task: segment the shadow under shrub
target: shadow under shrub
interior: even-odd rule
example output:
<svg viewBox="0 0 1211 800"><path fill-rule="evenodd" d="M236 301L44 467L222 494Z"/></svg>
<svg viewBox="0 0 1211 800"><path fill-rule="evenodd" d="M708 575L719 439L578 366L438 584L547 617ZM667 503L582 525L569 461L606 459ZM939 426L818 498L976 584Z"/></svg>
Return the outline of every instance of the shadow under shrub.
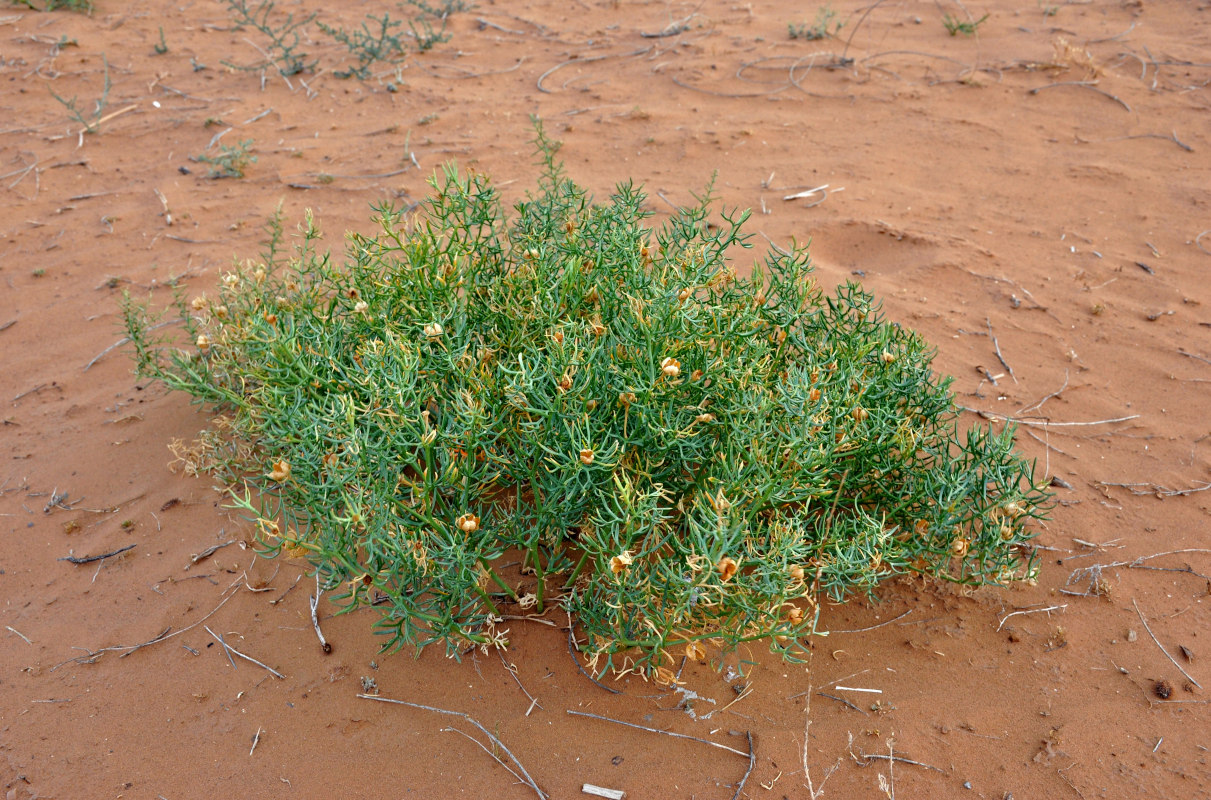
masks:
<svg viewBox="0 0 1211 800"><path fill-rule="evenodd" d="M227 447L210 447L211 464L232 482L236 504L255 520L265 552L306 556L349 609L375 602L387 648L443 643L452 656L469 646L505 645L499 618L505 605L540 612L559 602L588 635L584 648L597 670L639 668L667 679L674 657L761 639L788 659L804 655L822 594L839 600L898 574L916 571L963 583L1007 582L1032 576L1023 546L1049 497L1013 448L1012 431L975 427L960 436L947 381L930 372L931 350L916 334L881 320L871 296L852 284L827 295L815 284L807 251L770 252L746 280L736 277L728 252L748 245L740 229L748 214L721 213L721 224L710 224L711 193L655 230L645 224L644 195L627 183L599 206L566 177L540 127L537 141L545 168L536 194L506 215L486 176L445 169L417 215L378 206L375 233L347 235L347 257L339 263L320 247L320 233L308 216L293 257L284 256L280 215L261 259L232 268L212 296L178 301L188 340L156 334L147 307L127 301L124 312L140 375L161 380L215 409ZM501 564L521 560L524 595Z"/></svg>

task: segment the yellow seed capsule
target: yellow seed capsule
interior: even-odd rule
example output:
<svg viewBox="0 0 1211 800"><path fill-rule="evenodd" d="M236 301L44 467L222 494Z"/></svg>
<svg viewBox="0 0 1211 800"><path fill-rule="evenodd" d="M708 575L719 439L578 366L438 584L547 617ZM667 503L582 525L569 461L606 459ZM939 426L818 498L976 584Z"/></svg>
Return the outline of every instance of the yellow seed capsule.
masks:
<svg viewBox="0 0 1211 800"><path fill-rule="evenodd" d="M892 353L886 350L881 353L881 357L884 363L889 364L896 362L896 356Z"/></svg>
<svg viewBox="0 0 1211 800"><path fill-rule="evenodd" d="M638 399L634 393L629 391L620 393L619 398L619 403L625 407L628 407Z"/></svg>
<svg viewBox="0 0 1211 800"><path fill-rule="evenodd" d="M721 580L725 582L731 579L735 575L738 570L738 565L736 561L730 557L724 557L716 564L716 568L720 575Z"/></svg>
<svg viewBox="0 0 1211 800"><path fill-rule="evenodd" d="M580 461L586 466L590 465L594 462L595 454L593 450L588 448L580 450L579 455Z"/></svg>
<svg viewBox="0 0 1211 800"><path fill-rule="evenodd" d="M680 373L681 366L679 360L671 357L666 357L661 362L661 368L662 372L666 377L673 378L677 377Z"/></svg>
<svg viewBox="0 0 1211 800"><path fill-rule="evenodd" d="M967 539L961 537L954 540L951 545L951 550L954 555L961 558L967 554L969 546Z"/></svg>
<svg viewBox="0 0 1211 800"><path fill-rule="evenodd" d="M678 299L679 303L683 303L687 301L691 296L691 290L688 288L682 288L678 293Z"/></svg>
<svg viewBox="0 0 1211 800"><path fill-rule="evenodd" d="M463 532L469 534L474 532L479 528L480 522L480 518L474 514L466 513L457 518L456 523L456 527Z"/></svg>
<svg viewBox="0 0 1211 800"><path fill-rule="evenodd" d="M365 301L358 301L355 305L353 309L355 313L361 314L365 314L369 307L368 303Z"/></svg>
<svg viewBox="0 0 1211 800"><path fill-rule="evenodd" d="M862 407L855 407L851 413L852 417L859 422L866 420L870 414Z"/></svg>
<svg viewBox="0 0 1211 800"><path fill-rule="evenodd" d="M633 557L629 550L623 552L611 558L610 565L612 573L616 575L620 573L627 568L633 563Z"/></svg>
<svg viewBox="0 0 1211 800"><path fill-rule="evenodd" d="M803 567L799 565L794 565L789 570L789 574L791 578L797 581L803 581L805 573Z"/></svg>
<svg viewBox="0 0 1211 800"><path fill-rule="evenodd" d="M196 345L200 350L205 351L209 349L211 345L211 341L206 334L199 334L196 340Z"/></svg>
<svg viewBox="0 0 1211 800"><path fill-rule="evenodd" d="M432 322L425 325L423 329L424 334L431 340L435 340L443 335L444 329L440 323L436 322Z"/></svg>
<svg viewBox="0 0 1211 800"><path fill-rule="evenodd" d="M696 416L695 420L700 423L708 423L714 421L715 415L711 413L703 413Z"/></svg>
<svg viewBox="0 0 1211 800"><path fill-rule="evenodd" d="M291 471L290 465L286 460L282 459L274 463L268 477L273 480L279 482L283 482L289 478Z"/></svg>

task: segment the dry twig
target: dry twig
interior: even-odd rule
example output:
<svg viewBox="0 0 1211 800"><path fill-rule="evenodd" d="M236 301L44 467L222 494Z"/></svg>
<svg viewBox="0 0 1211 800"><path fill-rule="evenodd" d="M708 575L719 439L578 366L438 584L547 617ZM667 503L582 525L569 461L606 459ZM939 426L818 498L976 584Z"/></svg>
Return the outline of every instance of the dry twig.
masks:
<svg viewBox="0 0 1211 800"><path fill-rule="evenodd" d="M1132 597L1132 603L1143 626L1157 646L1161 651L1193 685L1201 689L1201 685L1175 660L1163 646L1152 631L1147 622L1135 599Z"/></svg>
<svg viewBox="0 0 1211 800"><path fill-rule="evenodd" d="M593 714L571 710L567 710L567 714L571 715L596 719L653 733L666 735L672 737L690 740L731 752L746 758L752 758L751 753L747 753L716 742L696 737L644 726L611 718Z"/></svg>
<svg viewBox="0 0 1211 800"><path fill-rule="evenodd" d="M357 694L358 698L406 706L449 716L459 717L472 724L488 737L493 744L506 754L522 775L516 776L533 789L541 800L545 800L549 796L539 788L537 784L514 754L504 745L502 741L471 716L465 713L375 695Z"/></svg>

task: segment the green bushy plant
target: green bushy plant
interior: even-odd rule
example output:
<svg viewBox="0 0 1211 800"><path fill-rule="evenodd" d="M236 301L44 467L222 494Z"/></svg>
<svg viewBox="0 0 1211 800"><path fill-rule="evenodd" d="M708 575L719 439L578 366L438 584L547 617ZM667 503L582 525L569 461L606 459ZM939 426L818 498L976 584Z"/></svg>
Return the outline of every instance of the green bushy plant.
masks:
<svg viewBox="0 0 1211 800"><path fill-rule="evenodd" d="M466 647L506 644L500 620L507 607L542 611L560 603L588 636L584 647L597 669L642 669L668 680L674 657L761 639L790 660L803 656L823 595L839 600L901 573L921 573L963 583L1008 582L1033 576L1023 545L1048 496L1013 447L1012 432L976 427L960 435L948 383L930 371L931 349L917 334L883 320L871 296L854 284L826 294L814 279L806 250L771 251L746 279L738 277L731 258L749 246L741 229L748 213L722 212L716 225L711 192L657 228L648 225L644 194L626 183L600 205L566 177L540 126L537 143L545 166L537 191L507 216L487 177L448 168L432 180L433 193L414 216L381 204L373 234L349 233L344 260L321 249L321 234L308 215L292 257L285 257L280 214L261 259L234 266L213 294L179 302L186 340L163 338L146 306L128 300L123 311L140 374L184 391L222 415L195 455L233 480L235 504L255 520L264 554L307 557L348 609L374 603L387 648L441 643L455 657Z"/></svg>

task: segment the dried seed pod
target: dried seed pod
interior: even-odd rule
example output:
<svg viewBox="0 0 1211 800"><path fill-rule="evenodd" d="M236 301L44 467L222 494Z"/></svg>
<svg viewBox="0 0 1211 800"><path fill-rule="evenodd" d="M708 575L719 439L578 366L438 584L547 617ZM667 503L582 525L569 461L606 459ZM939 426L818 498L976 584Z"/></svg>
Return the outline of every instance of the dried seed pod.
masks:
<svg viewBox="0 0 1211 800"><path fill-rule="evenodd" d="M867 410L859 406L854 408L851 413L851 415L856 421L861 422L865 420L870 416Z"/></svg>
<svg viewBox="0 0 1211 800"><path fill-rule="evenodd" d="M881 360L886 364L890 364L896 362L896 355L886 350L881 353Z"/></svg>
<svg viewBox="0 0 1211 800"><path fill-rule="evenodd" d="M796 581L803 581L805 574L805 572L802 566L798 565L793 565L788 571L791 578Z"/></svg>
<svg viewBox="0 0 1211 800"><path fill-rule="evenodd" d="M661 368L662 372L666 377L673 378L677 377L680 373L681 366L680 361L672 357L665 357L661 362Z"/></svg>
<svg viewBox="0 0 1211 800"><path fill-rule="evenodd" d="M466 513L456 518L456 527L463 532L468 534L473 533L479 528L481 519L478 516L470 513Z"/></svg>
<svg viewBox="0 0 1211 800"><path fill-rule="evenodd" d="M716 564L716 568L720 575L721 580L725 582L731 579L735 575L739 568L737 562L730 557L725 556Z"/></svg>
<svg viewBox="0 0 1211 800"><path fill-rule="evenodd" d="M205 334L199 334L196 340L196 345L198 349L204 352L210 349L212 343L209 337Z"/></svg>
<svg viewBox="0 0 1211 800"><path fill-rule="evenodd" d="M365 314L368 310L369 306L367 302L363 300L356 303L353 309L355 313L361 314Z"/></svg>
<svg viewBox="0 0 1211 800"><path fill-rule="evenodd" d="M431 340L435 340L443 335L444 329L440 323L436 322L432 322L424 325L423 331L426 337Z"/></svg>
<svg viewBox="0 0 1211 800"><path fill-rule="evenodd" d="M592 464L594 462L595 454L592 449L584 448L579 453L579 458L582 463L587 466Z"/></svg>
<svg viewBox="0 0 1211 800"><path fill-rule="evenodd" d="M619 394L619 404L625 407L628 407L636 401L637 397L633 392L626 391Z"/></svg>
<svg viewBox="0 0 1211 800"><path fill-rule="evenodd" d="M701 423L707 423L711 422L715 420L715 415L711 413L701 413L695 417L695 421Z"/></svg>
<svg viewBox="0 0 1211 800"><path fill-rule="evenodd" d="M706 654L705 650L699 642L687 642L685 646L685 654L687 658L699 661L706 659Z"/></svg>
<svg viewBox="0 0 1211 800"><path fill-rule="evenodd" d="M630 566L633 562L633 554L628 550L612 557L610 561L610 567L613 574L617 575Z"/></svg>
<svg viewBox="0 0 1211 800"><path fill-rule="evenodd" d="M968 553L969 543L966 538L960 537L952 541L950 551L956 556L962 558Z"/></svg>
<svg viewBox="0 0 1211 800"><path fill-rule="evenodd" d="M687 301L692 295L692 291L688 288L682 288L678 293L678 299L679 303L683 303Z"/></svg>
<svg viewBox="0 0 1211 800"><path fill-rule="evenodd" d="M279 482L283 482L289 478L291 472L291 468L289 464L286 460L282 459L272 464L271 470L268 474L269 479Z"/></svg>

